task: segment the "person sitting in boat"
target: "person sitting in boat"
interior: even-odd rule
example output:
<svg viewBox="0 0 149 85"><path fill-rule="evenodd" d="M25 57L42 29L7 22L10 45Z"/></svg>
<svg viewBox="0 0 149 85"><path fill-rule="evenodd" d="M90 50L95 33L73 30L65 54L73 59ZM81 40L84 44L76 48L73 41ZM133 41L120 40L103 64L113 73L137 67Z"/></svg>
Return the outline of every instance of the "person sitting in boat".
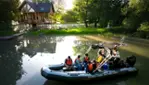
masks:
<svg viewBox="0 0 149 85"><path fill-rule="evenodd" d="M105 49L101 49L99 52L97 60L96 59L97 64L101 64L100 63L105 57L104 53L105 55L104 50Z"/></svg>
<svg viewBox="0 0 149 85"><path fill-rule="evenodd" d="M78 57L75 59L75 63L74 61L76 68L77 66L77 70L82 70L82 61L80 59L81 56L79 54Z"/></svg>
<svg viewBox="0 0 149 85"><path fill-rule="evenodd" d="M84 59L84 63L88 63L89 59L88 54L86 52Z"/></svg>
<svg viewBox="0 0 149 85"><path fill-rule="evenodd" d="M96 60L93 60L92 62L93 66L93 70L95 70L97 68L97 64Z"/></svg>
<svg viewBox="0 0 149 85"><path fill-rule="evenodd" d="M121 67L120 64L120 63L124 61L120 59L120 55L118 49L117 50L118 46L117 45L113 45L115 46L111 49L111 54L112 58L108 61L108 63L110 66L110 68L117 68Z"/></svg>
<svg viewBox="0 0 149 85"><path fill-rule="evenodd" d="M86 72L88 73L92 73L94 69L93 68L93 62L92 64L90 60L87 65L87 69Z"/></svg>
<svg viewBox="0 0 149 85"><path fill-rule="evenodd" d="M120 55L118 50L118 46L117 45L113 45L115 46L111 49L111 55L116 58L120 58Z"/></svg>
<svg viewBox="0 0 149 85"><path fill-rule="evenodd" d="M89 58L87 53L86 52L83 63L84 64L84 68L85 70L89 61Z"/></svg>
<svg viewBox="0 0 149 85"><path fill-rule="evenodd" d="M73 64L72 60L70 56L68 56L65 60L65 67L70 70L73 69Z"/></svg>

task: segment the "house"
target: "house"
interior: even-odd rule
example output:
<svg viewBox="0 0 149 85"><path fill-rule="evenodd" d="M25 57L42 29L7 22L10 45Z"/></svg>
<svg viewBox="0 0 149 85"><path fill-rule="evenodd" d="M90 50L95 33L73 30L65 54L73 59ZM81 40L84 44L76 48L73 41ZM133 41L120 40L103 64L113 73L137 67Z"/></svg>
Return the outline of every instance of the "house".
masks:
<svg viewBox="0 0 149 85"><path fill-rule="evenodd" d="M19 23L32 24L39 24L46 23L50 23L53 21L49 19L49 15L54 15L52 14L56 11L54 11L54 7L52 2L39 2L39 3L26 0L24 0L19 7L19 9L21 13L21 15L19 17Z"/></svg>

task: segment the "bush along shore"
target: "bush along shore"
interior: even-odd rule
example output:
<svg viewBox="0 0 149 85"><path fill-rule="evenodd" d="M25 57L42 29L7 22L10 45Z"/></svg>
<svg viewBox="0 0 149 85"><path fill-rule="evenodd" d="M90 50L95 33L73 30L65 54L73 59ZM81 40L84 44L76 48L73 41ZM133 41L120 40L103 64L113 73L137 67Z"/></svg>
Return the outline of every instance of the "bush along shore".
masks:
<svg viewBox="0 0 149 85"><path fill-rule="evenodd" d="M34 31L36 30L31 30L27 32L27 35L78 35L91 34L89 35L95 34L99 34L105 36L125 36L134 37L143 38L147 39L147 37L144 37L145 33L143 32L130 32L129 29L125 29L120 27L106 28L85 28L81 27L83 28L79 27L81 28L71 28L63 29L65 28L59 29L41 29Z"/></svg>
<svg viewBox="0 0 149 85"><path fill-rule="evenodd" d="M89 34L113 34L109 32L108 31L106 28L72 28L70 29L49 29L51 30L46 29L42 29L35 31L30 31L26 34L31 35L42 35L40 34L49 35L74 35Z"/></svg>

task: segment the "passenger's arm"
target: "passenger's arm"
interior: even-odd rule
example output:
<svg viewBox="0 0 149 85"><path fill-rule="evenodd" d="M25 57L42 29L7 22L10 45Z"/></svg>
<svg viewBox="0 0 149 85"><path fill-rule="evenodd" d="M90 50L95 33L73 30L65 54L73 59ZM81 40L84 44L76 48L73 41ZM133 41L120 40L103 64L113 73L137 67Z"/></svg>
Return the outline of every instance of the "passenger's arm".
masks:
<svg viewBox="0 0 149 85"><path fill-rule="evenodd" d="M64 62L65 66L67 66L66 62L66 58L65 60L65 64Z"/></svg>
<svg viewBox="0 0 149 85"><path fill-rule="evenodd" d="M117 57L120 57L120 54L118 50L117 53Z"/></svg>

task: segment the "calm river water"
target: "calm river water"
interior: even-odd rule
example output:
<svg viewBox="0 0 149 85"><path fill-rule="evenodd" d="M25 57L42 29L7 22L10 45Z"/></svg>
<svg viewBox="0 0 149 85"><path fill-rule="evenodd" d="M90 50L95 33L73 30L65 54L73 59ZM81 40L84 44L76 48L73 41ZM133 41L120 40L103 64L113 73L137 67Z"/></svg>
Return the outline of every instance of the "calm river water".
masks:
<svg viewBox="0 0 149 85"><path fill-rule="evenodd" d="M73 61L77 55L80 54L83 56L91 44L102 42L117 42L121 39L117 38L111 38L103 37L95 35L86 35L82 36L31 36L22 36L17 38L17 39L6 41L0 41L0 85L69 85L69 83L64 83L50 80L46 80L45 78L41 76L40 71L41 68L46 65L51 64L56 64L63 63L65 58L70 55L72 57ZM139 69L139 73L135 76L129 77L122 78L124 77L113 79L114 80L100 81L95 83L91 82L91 83L87 85L149 85L148 78L149 80L149 45L148 41L145 40L145 41L137 39L126 39L125 42L128 45L124 47L120 47L120 54L124 60L127 56L134 55L137 57L137 61L135 66ZM96 58L97 54L97 50L92 50L89 52L89 56L93 58Z"/></svg>

